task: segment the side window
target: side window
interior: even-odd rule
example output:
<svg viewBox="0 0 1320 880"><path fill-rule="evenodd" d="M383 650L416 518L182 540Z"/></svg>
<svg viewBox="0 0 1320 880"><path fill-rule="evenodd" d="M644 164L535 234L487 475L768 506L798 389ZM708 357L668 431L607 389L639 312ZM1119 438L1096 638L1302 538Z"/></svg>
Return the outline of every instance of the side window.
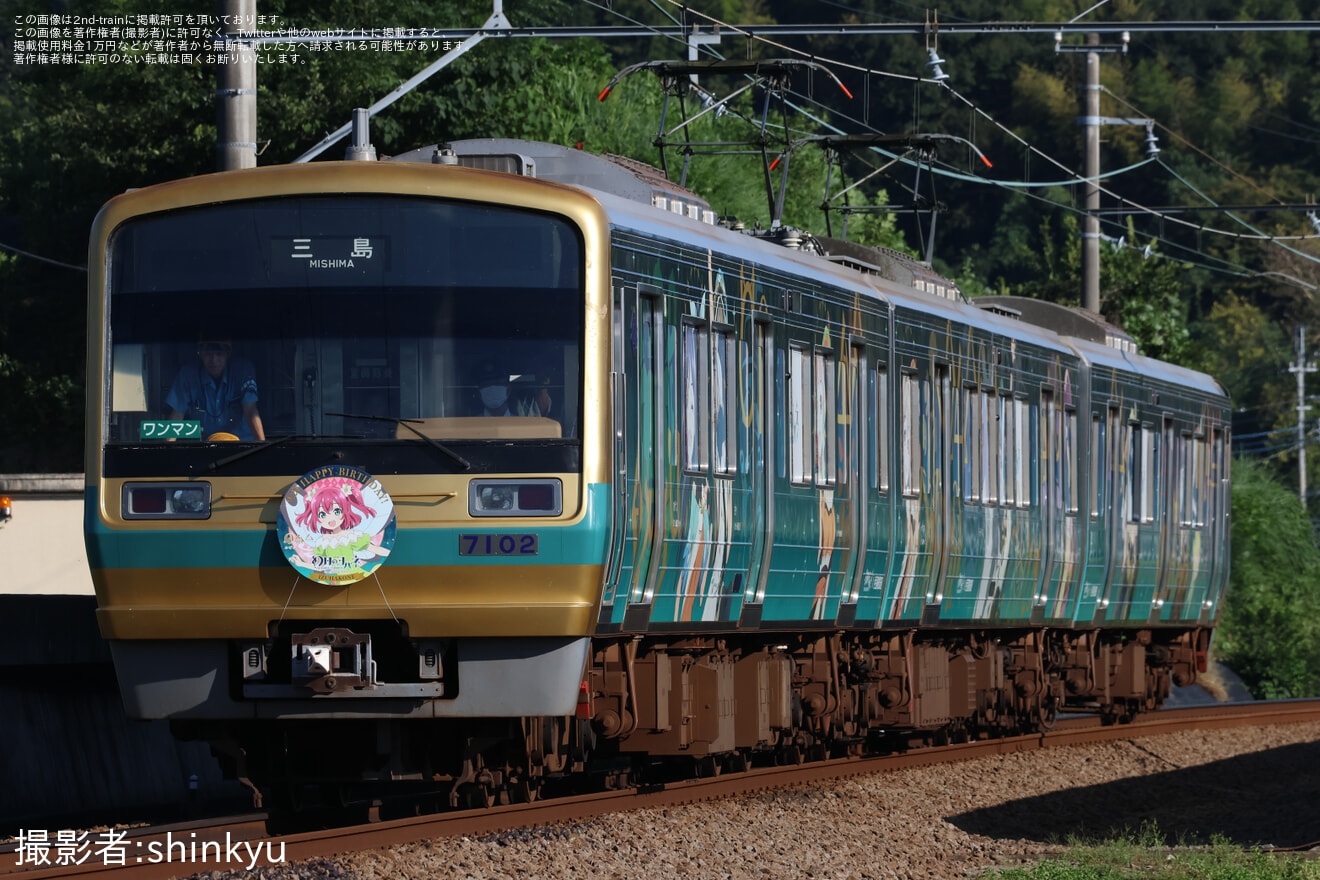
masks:
<svg viewBox="0 0 1320 880"><path fill-rule="evenodd" d="M1178 521L1181 526L1190 526L1194 524L1194 519L1191 515L1191 480L1188 468L1192 451L1193 442L1190 434L1184 432L1174 435L1174 483L1172 497L1176 497L1178 506Z"/></svg>
<svg viewBox="0 0 1320 880"><path fill-rule="evenodd" d="M1101 480L1104 476L1104 463L1108 461L1105 426L1099 414L1093 414L1090 434L1088 464L1089 496L1089 515L1092 520L1099 520L1101 509L1104 509L1104 494Z"/></svg>
<svg viewBox="0 0 1320 880"><path fill-rule="evenodd" d="M707 469L709 460L709 353L708 349L709 337L705 329L693 324L683 324L682 329L682 369L683 467L689 471L703 471Z"/></svg>
<svg viewBox="0 0 1320 880"><path fill-rule="evenodd" d="M1147 426L1130 423L1129 465L1127 481L1129 491L1125 509L1128 521L1139 523L1154 521L1157 479L1158 433Z"/></svg>
<svg viewBox="0 0 1320 880"><path fill-rule="evenodd" d="M791 414L791 407L787 405L786 397L792 393L786 386L787 368L784 349L774 345L773 363L773 397L776 432L774 447L776 474L781 480L787 476L787 463L789 456L789 439L792 435ZM773 340L766 343L773 346Z"/></svg>
<svg viewBox="0 0 1320 880"><path fill-rule="evenodd" d="M1194 438L1193 448L1194 452L1193 483L1191 505L1193 523L1198 527L1203 527L1207 522L1206 511L1208 496L1208 472L1207 441L1205 436L1198 436Z"/></svg>
<svg viewBox="0 0 1320 880"><path fill-rule="evenodd" d="M901 377L900 395L901 447L901 491L905 496L914 497L919 493L918 485L920 462L919 436L920 404L916 375L904 374Z"/></svg>
<svg viewBox="0 0 1320 880"><path fill-rule="evenodd" d="M1208 482L1206 450L1206 438L1202 436L1183 435L1182 442L1184 451L1179 469L1180 474L1181 519L1184 526L1201 527L1205 524L1205 502L1207 498L1206 489Z"/></svg>
<svg viewBox="0 0 1320 880"><path fill-rule="evenodd" d="M1210 477L1209 498L1212 504L1211 509L1207 516L1217 529L1222 525L1226 525L1230 515L1229 499L1231 463L1226 451L1231 448L1231 438L1229 432L1225 427L1213 432L1212 450L1213 462Z"/></svg>
<svg viewBox="0 0 1320 880"><path fill-rule="evenodd" d="M889 394L887 370L881 369L871 373L871 416L874 428L873 434L872 460L873 487L884 493L889 490L889 452L890 444L889 421Z"/></svg>
<svg viewBox="0 0 1320 880"><path fill-rule="evenodd" d="M1025 399L1013 398L1014 414L1013 424L1014 430L1014 466L1016 481L1016 503L1019 508L1029 507L1031 502L1031 494L1028 487L1034 443L1028 444L1028 438L1031 434L1030 414L1034 412L1034 408L1029 410Z"/></svg>
<svg viewBox="0 0 1320 880"><path fill-rule="evenodd" d="M1042 506L1048 496L1048 487L1044 484L1048 479L1048 470L1043 466L1042 432L1041 409L1040 405L1028 405L1027 412L1029 423L1025 431L1029 443L1028 464L1030 471L1028 480L1029 500L1030 506Z"/></svg>
<svg viewBox="0 0 1320 880"><path fill-rule="evenodd" d="M712 387L714 451L714 471L719 474L733 474L737 465L737 421L736 342L728 331L717 331L712 334Z"/></svg>
<svg viewBox="0 0 1320 880"><path fill-rule="evenodd" d="M991 504L997 502L998 496L999 446L995 407L995 397L993 392L983 391L981 395L980 418L982 492L981 496L984 503Z"/></svg>
<svg viewBox="0 0 1320 880"><path fill-rule="evenodd" d="M789 351L789 396L788 405L789 459L790 481L800 484L809 482L811 474L807 433L809 429L811 381L810 361L802 348L794 346Z"/></svg>
<svg viewBox="0 0 1320 880"><path fill-rule="evenodd" d="M814 416L813 447L813 457L816 486L832 485L836 482L837 468L836 438L838 419L838 406L836 391L835 359L830 353L817 351L813 358L813 387L812 396Z"/></svg>
<svg viewBox="0 0 1320 880"><path fill-rule="evenodd" d="M1032 433L1039 443L1038 454L1032 457L1038 464L1039 503L1047 508L1060 506L1062 502L1060 489L1061 471L1059 465L1058 435L1056 422L1057 414L1052 395L1052 390L1042 389L1040 395L1040 410L1038 430Z"/></svg>
<svg viewBox="0 0 1320 880"><path fill-rule="evenodd" d="M1143 468L1146 484L1143 494L1143 522L1153 522L1156 516L1159 487L1159 433L1151 428L1143 426Z"/></svg>
<svg viewBox="0 0 1320 880"><path fill-rule="evenodd" d="M971 504L980 500L980 457L979 448L981 444L979 411L979 395L976 388L964 387L960 396L962 445L962 468L963 500Z"/></svg>
<svg viewBox="0 0 1320 880"><path fill-rule="evenodd" d="M1142 521L1144 477L1143 462L1143 432L1139 424L1129 423L1127 430L1128 435L1125 498L1125 519L1129 522L1137 523Z"/></svg>
<svg viewBox="0 0 1320 880"><path fill-rule="evenodd" d="M1016 494L1014 427L1014 403L1012 397L1001 395L998 398L999 422L999 444L1001 467L1000 481L1002 488L1002 501L1006 507L1015 504Z"/></svg>
<svg viewBox="0 0 1320 880"><path fill-rule="evenodd" d="M1072 515L1079 511L1079 490L1078 479L1079 473L1077 423L1077 414L1075 410L1069 409L1065 411L1063 427L1064 432L1063 449L1066 460L1064 464L1066 511Z"/></svg>

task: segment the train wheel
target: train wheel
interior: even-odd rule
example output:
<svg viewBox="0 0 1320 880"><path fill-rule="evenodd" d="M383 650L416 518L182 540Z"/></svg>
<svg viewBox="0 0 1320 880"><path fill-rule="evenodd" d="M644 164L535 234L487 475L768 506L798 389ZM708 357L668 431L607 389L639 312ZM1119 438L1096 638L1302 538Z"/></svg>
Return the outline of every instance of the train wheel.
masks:
<svg viewBox="0 0 1320 880"><path fill-rule="evenodd" d="M804 764L805 757L801 748L796 744L788 744L780 747L776 754L776 764L783 766L794 766Z"/></svg>
<svg viewBox="0 0 1320 880"><path fill-rule="evenodd" d="M530 781L526 779L516 779L507 785L508 798L513 803L531 803L537 799L537 788L530 784Z"/></svg>
<svg viewBox="0 0 1320 880"><path fill-rule="evenodd" d="M285 779L274 784L271 789L270 804L271 813L294 814L302 813L307 805L307 793L305 784L297 780Z"/></svg>
<svg viewBox="0 0 1320 880"><path fill-rule="evenodd" d="M479 783L466 783L459 791L460 801L466 809L487 809L494 805L495 799L493 794L487 786Z"/></svg>

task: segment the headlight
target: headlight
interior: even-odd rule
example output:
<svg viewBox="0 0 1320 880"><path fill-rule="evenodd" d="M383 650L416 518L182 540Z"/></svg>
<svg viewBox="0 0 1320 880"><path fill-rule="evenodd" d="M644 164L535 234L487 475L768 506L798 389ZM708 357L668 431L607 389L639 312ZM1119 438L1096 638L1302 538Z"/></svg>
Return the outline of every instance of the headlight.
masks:
<svg viewBox="0 0 1320 880"><path fill-rule="evenodd" d="M522 480L472 480L469 485L469 513L473 516L558 516L562 511L562 482L557 479L526 479Z"/></svg>
<svg viewBox="0 0 1320 880"><path fill-rule="evenodd" d="M211 500L211 484L205 482L197 483L181 483L175 482L159 483L132 482L124 484L122 492L122 515L124 519L209 519Z"/></svg>

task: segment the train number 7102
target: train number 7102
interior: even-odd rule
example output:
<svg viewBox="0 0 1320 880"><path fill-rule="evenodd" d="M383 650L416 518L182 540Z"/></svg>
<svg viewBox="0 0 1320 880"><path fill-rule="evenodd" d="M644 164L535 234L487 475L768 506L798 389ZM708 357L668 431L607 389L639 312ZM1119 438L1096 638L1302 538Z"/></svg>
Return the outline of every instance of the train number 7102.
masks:
<svg viewBox="0 0 1320 880"><path fill-rule="evenodd" d="M534 534L489 534L483 535L461 534L459 538L460 548L460 556L525 556L538 554L538 536Z"/></svg>

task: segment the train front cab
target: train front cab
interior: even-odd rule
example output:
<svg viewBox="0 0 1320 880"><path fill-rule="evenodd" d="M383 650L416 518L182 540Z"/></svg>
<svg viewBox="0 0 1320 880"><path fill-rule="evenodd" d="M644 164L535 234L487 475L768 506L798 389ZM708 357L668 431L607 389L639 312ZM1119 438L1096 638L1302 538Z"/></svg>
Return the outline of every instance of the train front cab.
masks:
<svg viewBox="0 0 1320 880"><path fill-rule="evenodd" d="M371 760L383 761L417 726L377 728L380 721L573 715L597 613L608 523L603 413L609 309L605 229L597 203L576 190L469 169L378 163L327 163L210 175L132 192L109 202L96 221L91 246L86 533L102 632L110 644L129 716L172 719L180 730L209 738L231 736L257 752L271 720L282 722L274 748L342 759L354 750L320 747L299 720L340 718L339 732L357 730ZM342 504L381 529L349 565L376 566L359 578L307 576L308 560L292 557L299 488L323 480L383 488L393 508L392 533L353 502ZM232 362L253 363L266 441L203 436L197 415L172 416L171 393L178 372L195 365L201 342L224 343ZM482 416L477 384L490 365L554 404L500 418ZM351 762L338 769L348 773L385 772ZM300 536L316 533L311 518L303 516Z"/></svg>

